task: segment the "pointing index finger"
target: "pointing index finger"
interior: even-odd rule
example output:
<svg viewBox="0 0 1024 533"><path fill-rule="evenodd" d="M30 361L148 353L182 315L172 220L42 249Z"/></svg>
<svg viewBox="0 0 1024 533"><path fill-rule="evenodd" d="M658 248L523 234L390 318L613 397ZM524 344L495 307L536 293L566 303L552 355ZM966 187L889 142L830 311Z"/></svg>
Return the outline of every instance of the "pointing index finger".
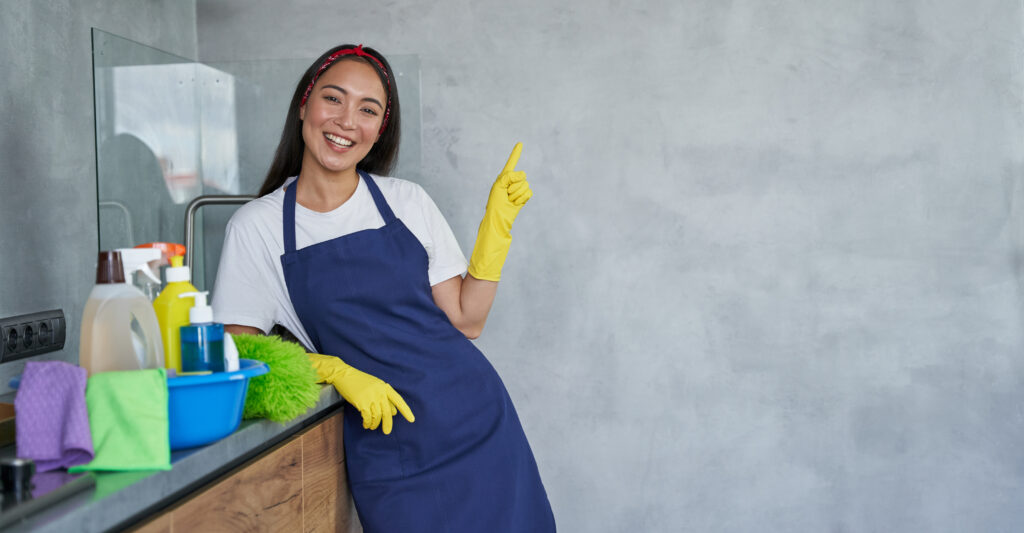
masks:
<svg viewBox="0 0 1024 533"><path fill-rule="evenodd" d="M522 143L518 142L513 149L511 154L505 166L502 171L503 172L513 171L518 162L520 155L522 151Z"/></svg>

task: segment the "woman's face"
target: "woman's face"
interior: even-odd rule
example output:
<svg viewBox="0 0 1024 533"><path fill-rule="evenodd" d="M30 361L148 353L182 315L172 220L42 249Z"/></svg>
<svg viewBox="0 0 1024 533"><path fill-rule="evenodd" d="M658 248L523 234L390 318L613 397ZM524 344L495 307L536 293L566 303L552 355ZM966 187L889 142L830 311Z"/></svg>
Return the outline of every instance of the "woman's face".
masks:
<svg viewBox="0 0 1024 533"><path fill-rule="evenodd" d="M337 174L355 172L356 164L366 156L378 138L387 100L386 91L373 67L361 61L339 60L319 76L306 103L300 110L300 118L303 122L302 133L305 146L302 167L302 174L315 173Z"/></svg>

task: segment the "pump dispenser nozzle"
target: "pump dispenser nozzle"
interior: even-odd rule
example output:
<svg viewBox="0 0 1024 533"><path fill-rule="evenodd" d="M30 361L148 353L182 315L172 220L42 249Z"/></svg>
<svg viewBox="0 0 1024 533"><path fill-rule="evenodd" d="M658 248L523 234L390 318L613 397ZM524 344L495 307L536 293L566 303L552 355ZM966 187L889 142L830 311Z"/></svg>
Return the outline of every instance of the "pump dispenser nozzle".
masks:
<svg viewBox="0 0 1024 533"><path fill-rule="evenodd" d="M194 306L189 311L190 324L200 324L213 322L213 317L212 308L207 305L207 297L210 291L198 291L196 292L188 292L180 294L178 298L193 297L195 302Z"/></svg>

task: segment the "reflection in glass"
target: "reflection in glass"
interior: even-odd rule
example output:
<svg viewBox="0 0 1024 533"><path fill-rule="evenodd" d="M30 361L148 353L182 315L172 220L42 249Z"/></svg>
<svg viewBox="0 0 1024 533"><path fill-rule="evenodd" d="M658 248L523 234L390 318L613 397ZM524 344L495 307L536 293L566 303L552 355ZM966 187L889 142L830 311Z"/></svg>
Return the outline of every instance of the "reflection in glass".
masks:
<svg viewBox="0 0 1024 533"><path fill-rule="evenodd" d="M195 82L196 64L173 64L112 67L107 75L111 81L112 90L110 112L113 124L113 137L132 136L149 148L158 163L166 190L173 204L181 204L202 193L202 184L199 179L200 163L199 152L198 93ZM106 143L109 139L103 138L99 142Z"/></svg>
<svg viewBox="0 0 1024 533"><path fill-rule="evenodd" d="M236 194L239 186L233 76L215 69L99 31L94 29L94 65L100 248L111 249L158 241L183 242L185 206L195 197L205 194Z"/></svg>
<svg viewBox="0 0 1024 533"><path fill-rule="evenodd" d="M198 78L200 119L200 172L203 182L205 194L211 194L211 188L219 194L239 194L238 132L236 127L235 82L234 77L227 73L203 64L195 64L197 79Z"/></svg>

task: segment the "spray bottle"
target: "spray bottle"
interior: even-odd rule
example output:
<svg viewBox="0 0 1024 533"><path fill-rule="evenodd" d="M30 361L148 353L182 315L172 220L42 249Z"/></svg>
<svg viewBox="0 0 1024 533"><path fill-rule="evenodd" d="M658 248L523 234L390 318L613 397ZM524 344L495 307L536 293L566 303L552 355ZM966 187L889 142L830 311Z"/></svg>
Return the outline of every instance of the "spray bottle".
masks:
<svg viewBox="0 0 1024 533"><path fill-rule="evenodd" d="M154 272L153 267L158 269L162 258L161 250L153 248L124 248L115 250L120 253L124 270L124 278L126 282L135 286L152 302L160 290L161 283L159 275Z"/></svg>

